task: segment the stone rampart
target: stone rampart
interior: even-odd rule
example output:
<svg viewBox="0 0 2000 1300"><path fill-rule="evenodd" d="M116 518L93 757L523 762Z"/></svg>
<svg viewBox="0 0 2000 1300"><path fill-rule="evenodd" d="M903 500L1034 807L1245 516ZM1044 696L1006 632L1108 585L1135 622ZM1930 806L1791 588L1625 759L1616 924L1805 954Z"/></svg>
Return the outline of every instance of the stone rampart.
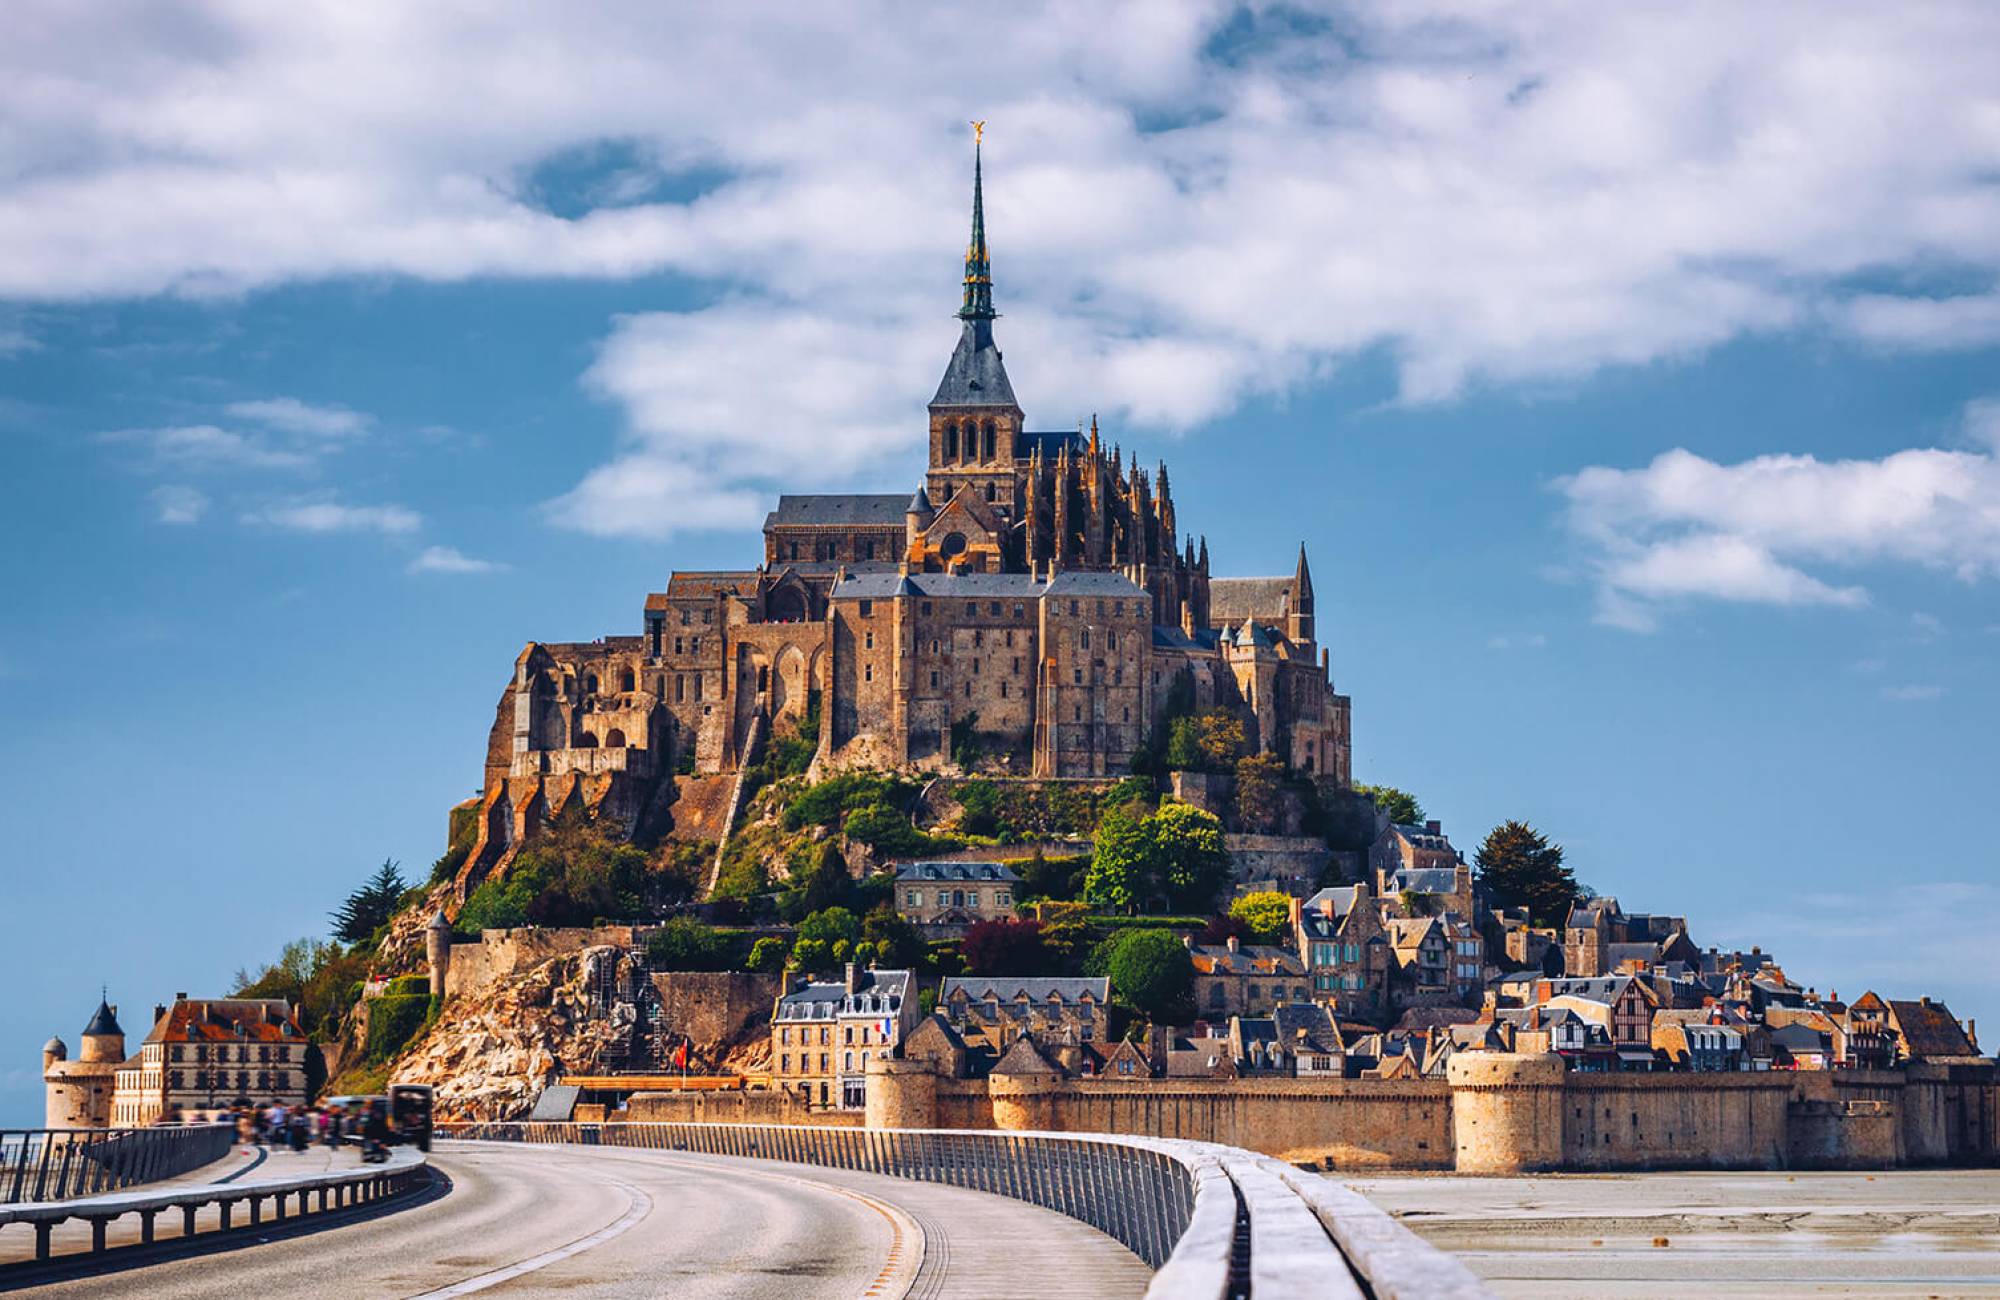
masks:
<svg viewBox="0 0 2000 1300"><path fill-rule="evenodd" d="M485 930L478 941L452 944L445 991L448 997L463 997L554 957L571 954L592 946L611 945L630 948L636 942L634 926L617 925L592 928L552 928L530 927Z"/></svg>
<svg viewBox="0 0 2000 1300"><path fill-rule="evenodd" d="M655 972L650 978L660 996L662 1021L679 1033L691 1037L697 1044L726 1045L742 1041L756 1029L767 1024L783 981L777 973L719 972L674 972Z"/></svg>
<svg viewBox="0 0 2000 1300"><path fill-rule="evenodd" d="M1138 1134L1236 1145L1290 1162L1343 1170L1454 1169L1463 1173L1512 1174L1542 1170L1617 1171L1674 1168L1879 1168L1908 1163L2000 1163L1991 1138L1997 1090L1991 1067L1917 1067L1907 1072L1703 1074L1569 1074L1558 1057L1464 1052L1451 1060L1447 1079L1371 1080L1270 1079L1130 1081L1033 1075L970 1080L936 1076L927 1062L871 1062L868 1122L881 1127Z"/></svg>

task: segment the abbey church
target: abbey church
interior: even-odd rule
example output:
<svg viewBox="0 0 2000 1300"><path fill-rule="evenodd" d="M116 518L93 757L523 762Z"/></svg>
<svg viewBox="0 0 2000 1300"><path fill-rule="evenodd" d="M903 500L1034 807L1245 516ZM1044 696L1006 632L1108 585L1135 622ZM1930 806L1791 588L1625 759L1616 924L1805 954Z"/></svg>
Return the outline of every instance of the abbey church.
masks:
<svg viewBox="0 0 2000 1300"><path fill-rule="evenodd" d="M971 237L964 263L959 337L927 412L928 472L909 494L783 495L765 521L763 562L753 569L671 573L665 590L646 597L641 633L576 644L531 643L518 656L489 740L479 841L460 878L461 891L501 863L546 820L574 806L633 825L671 773L724 774L750 764L772 736L817 720L816 771L861 767L937 770L954 766L954 737L972 741L983 769L1058 778L1119 776L1169 703L1238 712L1250 743L1300 773L1346 786L1350 778L1350 700L1334 691L1326 655L1316 640L1313 586L1303 546L1290 577L1211 578L1208 543L1182 534L1164 463L1150 473L1090 431L1029 430L998 348L980 163L975 152Z"/></svg>

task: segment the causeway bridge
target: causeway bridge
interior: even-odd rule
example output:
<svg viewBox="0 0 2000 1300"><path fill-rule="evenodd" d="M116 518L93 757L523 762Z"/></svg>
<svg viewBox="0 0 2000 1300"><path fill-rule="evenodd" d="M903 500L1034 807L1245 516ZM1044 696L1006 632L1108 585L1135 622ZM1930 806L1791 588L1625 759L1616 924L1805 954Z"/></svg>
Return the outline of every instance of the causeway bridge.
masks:
<svg viewBox="0 0 2000 1300"><path fill-rule="evenodd" d="M346 1157L279 1152L224 1184L194 1178L104 1196L0 1207L0 1289L27 1284L34 1295L189 1297L306 1292L337 1297L508 1295L755 1297L1157 1297L1161 1300L1221 1300L1225 1297L1476 1297L1490 1294L1474 1275L1338 1183L1246 1151L1212 1144L1109 1135L817 1128L768 1125L516 1123L450 1126L427 1160L400 1149L391 1174L371 1176ZM351 1185L346 1198L314 1195L317 1183L340 1178ZM35 1262L36 1237L50 1258Z"/></svg>

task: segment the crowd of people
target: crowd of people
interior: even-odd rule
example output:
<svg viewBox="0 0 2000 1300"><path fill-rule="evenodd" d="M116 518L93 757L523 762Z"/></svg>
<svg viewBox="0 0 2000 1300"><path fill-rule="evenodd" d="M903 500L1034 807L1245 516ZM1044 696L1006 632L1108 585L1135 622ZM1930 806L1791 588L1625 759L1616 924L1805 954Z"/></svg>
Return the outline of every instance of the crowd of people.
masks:
<svg viewBox="0 0 2000 1300"><path fill-rule="evenodd" d="M363 1160L379 1159L395 1135L387 1102L381 1098L363 1098L344 1105L339 1100L306 1106L272 1103L219 1108L211 1114L189 1116L188 1123L233 1123L243 1145L302 1153L316 1143L332 1149L350 1143L359 1143Z"/></svg>

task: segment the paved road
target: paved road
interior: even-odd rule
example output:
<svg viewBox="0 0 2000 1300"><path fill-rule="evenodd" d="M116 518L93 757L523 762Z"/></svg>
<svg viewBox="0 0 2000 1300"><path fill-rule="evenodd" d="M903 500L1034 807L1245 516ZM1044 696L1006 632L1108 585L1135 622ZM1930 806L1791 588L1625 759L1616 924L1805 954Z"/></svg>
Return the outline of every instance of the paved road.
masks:
<svg viewBox="0 0 2000 1300"><path fill-rule="evenodd" d="M2000 1297L2000 1173L1988 1170L1896 1170L1877 1173L1816 1172L1667 1173L1486 1178L1431 1176L1342 1178L1434 1244L1459 1256L1503 1296L1558 1298L1697 1294L1708 1297L1826 1296L1911 1297Z"/></svg>
<svg viewBox="0 0 2000 1300"><path fill-rule="evenodd" d="M476 1143L443 1143L432 1162L453 1180L451 1194L413 1209L312 1234L34 1289L33 1296L147 1297L152 1300L308 1293L318 1297L522 1296L556 1292L581 1297L779 1298L861 1296L1034 1298L1138 1296L1150 1277L1142 1263L1110 1239L1067 1217L985 1194L864 1174L669 1153Z"/></svg>

